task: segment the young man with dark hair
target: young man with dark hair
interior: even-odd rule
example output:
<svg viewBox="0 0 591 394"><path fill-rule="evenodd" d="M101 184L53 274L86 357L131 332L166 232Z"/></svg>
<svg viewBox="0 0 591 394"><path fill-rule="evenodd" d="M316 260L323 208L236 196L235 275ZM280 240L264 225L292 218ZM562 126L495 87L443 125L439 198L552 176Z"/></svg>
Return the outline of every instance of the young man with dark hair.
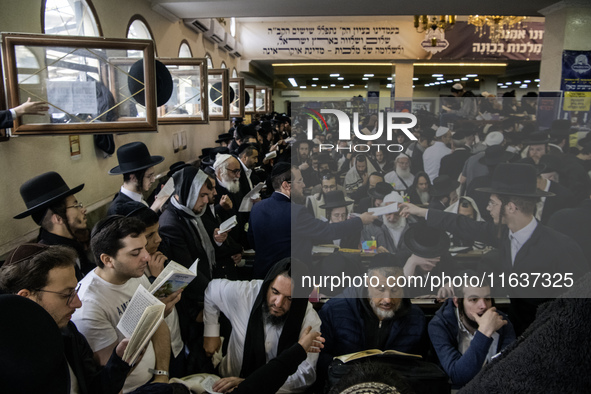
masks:
<svg viewBox="0 0 591 394"><path fill-rule="evenodd" d="M118 216L110 216L98 223L93 230L91 238L91 245L98 267L82 280L79 295L84 305L73 315L73 320L88 340L96 358L101 365L105 365L113 350L125 337L115 328L139 285L149 288L150 282L144 274L150 256L146 249L145 225L137 219ZM165 313L166 324L161 324L149 343L143 356L126 380L123 392L127 393L133 391L150 382L167 383L171 348L169 325L173 327L178 326L178 318L173 306L180 300L180 290L161 300L166 306Z"/></svg>
<svg viewBox="0 0 591 394"><path fill-rule="evenodd" d="M496 310L491 295L490 283L484 281L481 286L476 287L468 286L457 287L453 298L448 298L430 322L428 328L430 338L443 369L451 379L453 388L460 388L468 382L498 353L514 341L516 337L513 327L504 313ZM479 277L483 276L472 271L465 271L465 275Z"/></svg>
<svg viewBox="0 0 591 394"><path fill-rule="evenodd" d="M69 388L71 392L84 393L118 394L121 390L131 367L121 359L127 345L127 339L120 342L108 356L108 360L102 368L93 358L93 353L87 341L70 319L75 310L82 306L78 293L77 281L74 269L76 254L73 249L60 245L50 246L38 244L24 244L14 250L0 270L0 293L15 294L30 299L44 308L53 318L62 332L65 354L69 366L70 374Z"/></svg>
<svg viewBox="0 0 591 394"><path fill-rule="evenodd" d="M38 237L37 242L48 245L63 245L76 249L77 257L75 266L76 276L80 281L89 271L95 268L95 264L88 258L83 244L75 238L79 233L87 231L86 209L78 201L74 195L83 189L84 183L70 189L58 173L51 171L33 178L23 184L20 189L20 193L28 209L14 218L19 219L29 216L41 227Z"/></svg>
<svg viewBox="0 0 591 394"><path fill-rule="evenodd" d="M108 210L107 215L120 214L121 205L132 202L137 203L138 207L141 205L149 206L144 200L143 193L149 191L155 180L156 173L154 166L162 162L165 158L161 156L151 156L145 144L141 142L132 142L119 147L117 151L117 156L119 165L109 171L109 175L123 175L123 183L119 193L117 193ZM157 199L154 203L151 208L156 211L160 209L164 201Z"/></svg>

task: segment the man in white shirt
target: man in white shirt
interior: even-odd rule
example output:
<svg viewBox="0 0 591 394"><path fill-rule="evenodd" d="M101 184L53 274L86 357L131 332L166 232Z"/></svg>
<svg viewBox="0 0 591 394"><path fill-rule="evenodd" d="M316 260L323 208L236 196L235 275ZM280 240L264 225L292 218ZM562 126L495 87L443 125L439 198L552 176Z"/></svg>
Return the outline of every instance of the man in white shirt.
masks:
<svg viewBox="0 0 591 394"><path fill-rule="evenodd" d="M224 378L214 384L213 389L217 392L225 392L237 386L252 373L298 341L299 336L309 327L314 331L319 331L321 323L317 313L306 299L292 297L292 282L291 278L292 262L291 258L285 258L274 265L263 280L241 281L231 281L220 279L212 280L205 293L205 311L204 316L205 330L204 347L207 355L211 355L221 347L218 318L221 312L230 319L232 329L227 352L220 365L220 373ZM288 377L278 393L301 392L313 384L316 378L315 370L318 354L310 353L298 367L297 371Z"/></svg>
<svg viewBox="0 0 591 394"><path fill-rule="evenodd" d="M151 255L146 249L145 225L137 219L118 216L110 216L98 223L93 230L91 238L91 245L98 267L92 271L80 282L81 286L78 294L83 304L74 314L72 318L79 330L87 339L101 366L106 364L114 348L125 338L116 327L136 290L141 285L147 288L151 285L144 273ZM175 305L180 299L180 290L160 301L166 304L165 315L168 324L161 324L148 345L143 356L126 380L122 393L129 393L148 383L167 383L171 346L171 341L168 323L177 319L176 313L172 314Z"/></svg>
<svg viewBox="0 0 591 394"><path fill-rule="evenodd" d="M405 191L413 184L415 176L411 173L410 164L411 164L410 159L406 154L400 153L395 160L395 170L390 172L385 175L385 181L393 185L395 191Z"/></svg>
<svg viewBox="0 0 591 394"><path fill-rule="evenodd" d="M143 197L142 193L149 191L155 180L155 171L154 166L162 162L165 158L161 156L151 156L145 144L141 142L133 142L121 146L117 151L117 156L119 165L109 171L109 175L117 175L122 174L124 182L119 193L117 193L108 210L107 215L120 214L121 206L126 203L133 202L137 203L139 208L140 204L148 206ZM151 208L156 211L159 210L164 201L157 199Z"/></svg>
<svg viewBox="0 0 591 394"><path fill-rule="evenodd" d="M423 154L424 171L429 175L430 180L433 180L439 176L439 171L442 158L452 152L449 147L451 140L452 132L446 127L441 126L436 130L435 137L435 142L431 146L427 148Z"/></svg>

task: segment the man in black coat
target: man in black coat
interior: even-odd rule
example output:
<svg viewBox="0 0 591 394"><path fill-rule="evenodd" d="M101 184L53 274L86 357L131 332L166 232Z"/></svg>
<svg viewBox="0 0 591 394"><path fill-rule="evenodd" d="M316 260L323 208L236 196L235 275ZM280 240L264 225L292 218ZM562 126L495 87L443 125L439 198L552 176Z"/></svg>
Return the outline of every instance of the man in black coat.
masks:
<svg viewBox="0 0 591 394"><path fill-rule="evenodd" d="M113 168L109 171L109 175L123 175L123 184L121 187L120 192L116 194L107 212L108 215L121 214L124 206L134 202L139 207L142 205L148 206L143 197L143 193L150 190L155 180L155 165L161 163L165 158L161 156L151 156L145 144L141 142L132 142L122 146L117 150L117 154L119 165ZM155 211L159 211L164 201L157 198L151 208Z"/></svg>
<svg viewBox="0 0 591 394"><path fill-rule="evenodd" d="M103 368L93 358L94 354L86 339L77 329L74 323L70 321L72 313L82 305L77 293L76 280L74 268L76 256L73 250L63 246L49 246L38 244L24 244L14 250L0 270L0 292L17 295L30 299L43 307L53 318L61 330L64 343L64 352L78 387L78 392L82 394L101 393L117 394L122 389L131 367L121 359L128 343L127 339L122 341L113 351L109 360ZM70 387L75 383L70 381Z"/></svg>
<svg viewBox="0 0 591 394"><path fill-rule="evenodd" d="M591 264L591 214L591 199L587 199L576 208L568 208L559 210L550 217L547 226L568 236L577 242L581 248L591 267Z"/></svg>
<svg viewBox="0 0 591 394"><path fill-rule="evenodd" d="M63 179L58 173L51 171L30 179L21 186L20 193L28 209L14 217L20 219L29 216L41 227L37 242L48 245L62 245L70 247L76 250L77 256L75 267L76 277L80 280L97 265L88 258L83 244L77 240L76 235L80 232L87 231L86 209L78 201L74 195L83 189L84 183L71 189L67 185Z"/></svg>
<svg viewBox="0 0 591 394"><path fill-rule="evenodd" d="M427 218L427 225L447 231L471 241L479 241L499 249L502 260L494 267L488 267L496 271L496 280L502 272L506 280L504 287L500 287L498 282L495 290L499 289L511 295L512 309L509 314L515 325L517 333L521 333L534 319L537 306L546 299L559 295L570 278L575 281L590 269L579 246L570 238L537 222L534 216L535 205L539 196L552 197L552 193L540 191L536 186L536 172L533 166L526 164L499 164L495 170L490 187L479 190L491 194L487 208L495 223L474 221L464 216L440 211L423 209L410 204L402 204L402 214L407 216L411 214ZM548 281L544 281L542 276L534 285L535 272L557 280L562 287L548 286ZM509 274L519 274L521 278L528 278L518 281L517 285L508 285Z"/></svg>
<svg viewBox="0 0 591 394"><path fill-rule="evenodd" d="M439 175L448 175L450 179L457 180L459 177L466 161L471 155L471 150L466 144L466 138L470 132L461 128L452 135L453 152L448 155L444 156L441 160Z"/></svg>

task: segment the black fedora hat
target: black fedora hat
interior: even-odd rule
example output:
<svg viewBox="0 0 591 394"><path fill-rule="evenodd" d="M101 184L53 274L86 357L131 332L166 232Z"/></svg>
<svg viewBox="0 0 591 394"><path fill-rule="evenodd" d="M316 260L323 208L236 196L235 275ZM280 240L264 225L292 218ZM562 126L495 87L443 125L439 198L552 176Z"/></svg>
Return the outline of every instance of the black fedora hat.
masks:
<svg viewBox="0 0 591 394"><path fill-rule="evenodd" d="M499 145L494 145L486 148L484 156L478 160L480 164L488 166L499 165L497 164L508 162L514 155L513 153L506 151L504 146Z"/></svg>
<svg viewBox="0 0 591 394"><path fill-rule="evenodd" d="M553 172L551 171L547 171L547 167L546 165L541 163L540 159L540 163L536 164L534 160L530 157L526 157L521 159L516 162L518 163L522 163L530 165L534 167L536 171L536 175L540 175L547 172Z"/></svg>
<svg viewBox="0 0 591 394"><path fill-rule="evenodd" d="M375 185L376 186L368 191L369 196L375 199L381 199L383 200L385 196L391 193L394 189L392 185L386 182L379 182Z"/></svg>
<svg viewBox="0 0 591 394"><path fill-rule="evenodd" d="M82 184L70 189L61 176L57 172L51 171L33 178L24 183L20 189L21 196L27 206L27 210L15 216L14 219L20 219L40 211L61 200L82 190L85 184Z"/></svg>
<svg viewBox="0 0 591 394"><path fill-rule="evenodd" d="M536 168L530 164L520 163L501 163L496 167L492 177L491 187L477 188L476 191L495 194L520 196L525 197L545 197L554 196L554 193L547 192L537 189L537 179Z"/></svg>
<svg viewBox="0 0 591 394"><path fill-rule="evenodd" d="M217 154L229 154L229 149L226 147L213 147L215 148L210 148L207 154L207 156L202 158L201 161L202 166L213 166Z"/></svg>
<svg viewBox="0 0 591 394"><path fill-rule="evenodd" d="M0 309L4 318L0 321L0 335L5 339L0 342L0 384L3 393L20 394L38 393L51 394L65 394L70 392L69 383L69 372L61 333L55 321L45 309L35 302L20 295L0 295Z"/></svg>
<svg viewBox="0 0 591 394"><path fill-rule="evenodd" d="M336 190L327 193L324 195L324 199L325 203L319 207L322 209L328 209L348 206L354 203L354 201L346 201L344 195L343 191Z"/></svg>
<svg viewBox="0 0 591 394"><path fill-rule="evenodd" d="M577 130L572 129L570 120L564 119L558 119L553 121L549 130L549 134L552 142L558 142L568 137L568 136L573 133Z"/></svg>
<svg viewBox="0 0 591 394"><path fill-rule="evenodd" d="M183 168L190 166L190 164L188 164L183 161L179 161L174 163L169 167L169 170L166 176L169 177L170 177L176 172L182 169Z"/></svg>
<svg viewBox="0 0 591 394"><path fill-rule="evenodd" d="M164 105L171 97L173 90L173 82L172 77L168 69L164 64L155 59L156 92L157 96L157 107ZM128 87L133 99L145 107L145 95L144 72L144 68L143 59L140 59L132 65L129 71L128 82Z"/></svg>
<svg viewBox="0 0 591 394"><path fill-rule="evenodd" d="M219 143L233 140L233 135L230 133L223 133L219 135L218 134L218 138L215 142L215 143Z"/></svg>
<svg viewBox="0 0 591 394"><path fill-rule="evenodd" d="M121 146L117 151L117 156L119 165L109 171L109 175L125 174L149 168L164 161L164 157L156 155L151 156L145 144L141 142L133 142Z"/></svg>
<svg viewBox="0 0 591 394"><path fill-rule="evenodd" d="M447 175L441 175L433 180L433 183L429 191L430 196L438 197L447 195L453 191L453 190L457 189L460 184L458 181L453 180Z"/></svg>
<svg viewBox="0 0 591 394"><path fill-rule="evenodd" d="M524 146L525 145L541 145L546 144L550 142L550 138L548 137L548 133L545 131L537 131L539 132L534 132L529 135L527 140L523 141Z"/></svg>
<svg viewBox="0 0 591 394"><path fill-rule="evenodd" d="M404 243L412 253L420 257L427 258L433 258L443 256L449 249L450 245L450 241L449 237L445 231L437 229L427 226L425 222L421 222L410 226L404 235Z"/></svg>

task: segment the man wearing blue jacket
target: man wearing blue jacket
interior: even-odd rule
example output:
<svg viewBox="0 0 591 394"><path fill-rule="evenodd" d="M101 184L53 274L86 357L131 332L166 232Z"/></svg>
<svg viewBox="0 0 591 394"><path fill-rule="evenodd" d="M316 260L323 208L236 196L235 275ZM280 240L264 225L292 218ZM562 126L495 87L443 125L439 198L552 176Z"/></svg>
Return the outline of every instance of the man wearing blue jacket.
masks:
<svg viewBox="0 0 591 394"><path fill-rule="evenodd" d="M388 253L382 253L373 257L367 274L368 287L350 287L342 295L327 302L318 313L322 321L321 332L326 341L320 354L317 366L318 380L325 377L330 363L334 357L370 349L391 350L414 354L421 354L425 351L426 337L426 320L420 308L411 304L410 299L404 298L404 289L395 285L396 278L403 275L402 267L394 266L394 256Z"/></svg>
<svg viewBox="0 0 591 394"><path fill-rule="evenodd" d="M513 326L504 313L498 311L493 307L489 284L484 283L482 287L463 287L455 289L455 297L447 299L431 321L428 327L429 336L436 352L443 369L451 379L452 388L458 389L467 383L498 353L514 341L516 337Z"/></svg>

